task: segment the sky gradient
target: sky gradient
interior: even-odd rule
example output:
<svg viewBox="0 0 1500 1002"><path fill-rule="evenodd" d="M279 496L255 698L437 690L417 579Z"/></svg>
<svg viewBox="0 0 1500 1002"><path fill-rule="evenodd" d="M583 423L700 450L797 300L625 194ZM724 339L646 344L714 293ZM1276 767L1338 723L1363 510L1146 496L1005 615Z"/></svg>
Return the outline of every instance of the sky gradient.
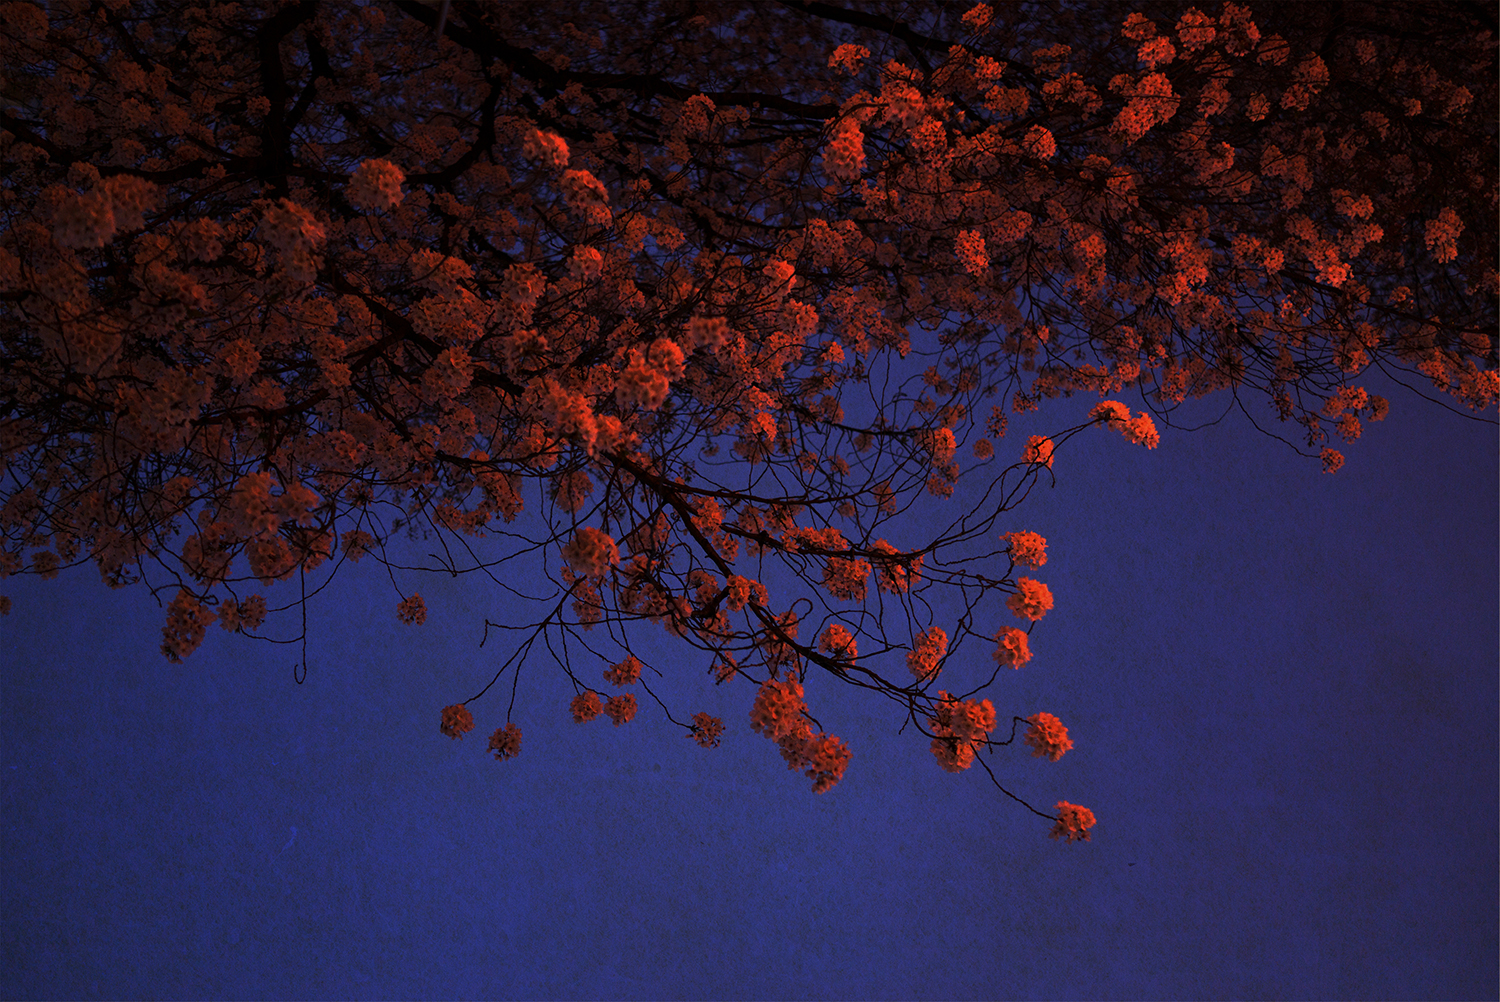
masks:
<svg viewBox="0 0 1500 1002"><path fill-rule="evenodd" d="M987 690L1002 718L1047 710L1066 722L1076 747L1055 765L1012 748L987 759L1008 788L1045 811L1064 798L1097 814L1092 843L1051 842L1047 823L1000 794L979 770L947 775L889 704L814 677L807 686L813 713L854 750L844 781L819 797L749 725L750 683L713 687L706 666L651 633L643 657L670 676L656 685L681 720L701 709L725 718L723 746L700 750L647 699L632 723L574 725L565 708L573 688L541 655L524 669L513 718L526 732L520 758L500 763L484 753L485 736L504 721L509 681L471 705L477 729L461 742L438 733L440 709L477 693L498 665L495 641L478 648L484 619L506 616L505 599L481 577L404 576L430 609L424 627L400 625L384 569L362 563L309 605L310 670L302 686L291 681L296 652L211 630L207 643L179 666L159 654L163 613L143 588L109 592L90 569L2 583L15 608L0 623L4 863L0 989L5 998L1494 998L1497 994L1497 708L1497 429L1370 381L1393 400L1390 420L1369 426L1336 476L1252 428L1241 413L1191 433L1166 428L1155 452L1094 428L1058 450L1055 488L1039 488L998 527L1044 534L1055 607L1032 633L1033 661ZM1017 421L998 449L1018 453L1027 435L1080 422L1093 401L1079 396ZM988 652L975 648L954 681L988 675ZM1222 394L1200 404L1204 416L1223 411ZM994 599L995 628L1010 619Z"/></svg>

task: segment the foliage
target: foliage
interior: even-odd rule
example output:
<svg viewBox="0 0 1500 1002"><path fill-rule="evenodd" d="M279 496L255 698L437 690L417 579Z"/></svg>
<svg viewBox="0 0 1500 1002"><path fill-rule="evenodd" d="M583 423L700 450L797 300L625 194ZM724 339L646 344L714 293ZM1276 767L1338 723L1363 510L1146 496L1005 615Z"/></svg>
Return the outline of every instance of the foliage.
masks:
<svg viewBox="0 0 1500 1002"><path fill-rule="evenodd" d="M1183 400L1219 392L1251 418L1296 422L1308 449L1355 437L1390 406L1357 384L1368 369L1421 374L1450 399L1482 411L1496 400L1496 28L1482 5L1044 5L653 3L649 4L79 2L0 7L5 180L0 185L0 443L4 464L0 573L44 574L91 560L112 586L143 580L170 599L162 650L175 661L199 647L210 624L254 635L268 615L259 586L307 575L374 555L402 528L440 534L452 573L538 560L558 591L499 671L517 670L539 637L587 648L612 687L640 684L674 723L631 652L631 630L652 621L701 652L704 669L757 686L750 720L821 793L839 782L852 753L808 714L804 686L814 674L872 690L899 703L945 770L964 771L998 742L992 703L930 690L966 641L993 645L994 672L1028 663L1030 629L1054 604L1047 585L1011 572L1045 564L1045 540L1021 526L994 532L1077 428L1003 452L1008 416L1078 392L1139 395L1143 411L1106 399L1088 419L1150 448ZM557 659L576 686L573 717L629 722L638 704ZM1022 719L1036 753L1055 760L1072 744L1060 720L1041 712ZM960 476L989 478L978 509L943 515ZM1094 815L1063 801L1053 835L1085 840ZM962 597L958 621L933 623L932 588ZM521 730L509 722L489 739L499 761L520 753ZM701 712L680 727L708 748L724 723ZM475 725L464 703L443 710L441 730L457 739ZM428 613L421 595L401 595L396 615L416 626Z"/></svg>

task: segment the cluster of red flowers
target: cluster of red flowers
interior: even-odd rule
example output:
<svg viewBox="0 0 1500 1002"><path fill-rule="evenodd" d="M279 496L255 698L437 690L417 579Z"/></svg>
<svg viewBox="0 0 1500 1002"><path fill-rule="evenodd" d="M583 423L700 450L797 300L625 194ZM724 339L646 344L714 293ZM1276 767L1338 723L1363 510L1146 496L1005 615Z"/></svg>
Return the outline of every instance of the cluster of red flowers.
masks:
<svg viewBox="0 0 1500 1002"><path fill-rule="evenodd" d="M1000 535L1000 539L1008 545L1012 561L1025 566L1038 568L1044 565L1047 559L1045 538L1034 532L1013 532Z"/></svg>
<svg viewBox="0 0 1500 1002"><path fill-rule="evenodd" d="M400 621L409 625L420 625L424 623L426 618L426 604L420 595L414 594L399 602L397 608L397 614Z"/></svg>
<svg viewBox="0 0 1500 1002"><path fill-rule="evenodd" d="M453 738L460 738L466 733L474 729L475 724L471 713L464 705L456 704L443 708L440 729L442 733Z"/></svg>
<svg viewBox="0 0 1500 1002"><path fill-rule="evenodd" d="M507 723L504 728L498 729L491 735L487 750L493 751L497 760L505 760L519 755L522 735L521 729L513 723Z"/></svg>
<svg viewBox="0 0 1500 1002"><path fill-rule="evenodd" d="M851 752L838 737L822 733L813 734L807 718L802 686L793 672L783 679L769 679L761 684L750 713L752 729L776 741L790 769L801 770L814 781L813 792L823 793L835 786L842 777L851 758Z"/></svg>
<svg viewBox="0 0 1500 1002"><path fill-rule="evenodd" d="M605 703L603 709L604 714L612 720L616 727L633 719L637 710L637 702L634 694L622 694L610 697Z"/></svg>
<svg viewBox="0 0 1500 1002"><path fill-rule="evenodd" d="M836 623L828 625L819 639L819 649L841 661L853 662L858 656L857 645L854 637L844 625Z"/></svg>
<svg viewBox="0 0 1500 1002"><path fill-rule="evenodd" d="M1017 578L1016 586L1017 590L1007 600L1007 606L1016 617L1029 619L1034 621L1040 619L1053 608L1053 597L1049 589L1045 584L1026 577Z"/></svg>
<svg viewBox="0 0 1500 1002"><path fill-rule="evenodd" d="M941 671L941 662L947 651L948 639L946 631L940 627L934 626L922 631L914 640L912 648L907 655L907 667L917 679L925 681L934 677Z"/></svg>
<svg viewBox="0 0 1500 1002"><path fill-rule="evenodd" d="M179 590L169 607L167 624L163 631L163 652L170 661L178 663L202 643L208 623L213 622L213 615L187 590Z"/></svg>
<svg viewBox="0 0 1500 1002"><path fill-rule="evenodd" d="M584 723L592 720L602 712L603 706L598 694L590 690L579 694L570 702L569 708L576 723Z"/></svg>
<svg viewBox="0 0 1500 1002"><path fill-rule="evenodd" d="M930 748L942 769L949 772L961 772L972 766L977 750L987 742L989 733L995 729L996 713L990 700L976 701L957 701L946 692L941 692L934 716L929 720L934 736Z"/></svg>
<svg viewBox="0 0 1500 1002"><path fill-rule="evenodd" d="M575 573L584 576L601 577L610 567L619 564L619 550L617 544L608 534L591 527L584 527L579 529L569 544L563 548L563 555Z"/></svg>
<svg viewBox="0 0 1500 1002"><path fill-rule="evenodd" d="M1045 712L1038 712L1025 719L1031 726L1025 736L1025 740L1033 749L1034 757L1048 757L1054 762L1060 759L1062 755L1074 746L1068 735L1067 729L1056 716Z"/></svg>
<svg viewBox="0 0 1500 1002"><path fill-rule="evenodd" d="M1088 831L1096 822L1094 814L1089 809L1061 800L1056 806L1059 816L1049 836L1054 839L1062 838L1069 842L1082 840L1087 841L1091 840Z"/></svg>
<svg viewBox="0 0 1500 1002"><path fill-rule="evenodd" d="M603 673L604 679L612 685L620 687L631 685L641 677L642 663L632 655L612 666Z"/></svg>
<svg viewBox="0 0 1500 1002"><path fill-rule="evenodd" d="M693 715L693 726L688 736L692 737L699 745L706 748L718 746L724 727L721 720L706 713L700 712Z"/></svg>
<svg viewBox="0 0 1500 1002"><path fill-rule="evenodd" d="M1032 654L1029 648L1029 639L1026 633L1014 627L1004 627L995 634L994 638L997 642L997 646L992 655L999 664L1019 668L1031 659Z"/></svg>
<svg viewBox="0 0 1500 1002"><path fill-rule="evenodd" d="M1144 445L1148 448L1156 448L1160 440L1160 436L1150 415L1144 412L1139 412L1135 418L1131 417L1128 407L1117 401L1104 401L1093 408L1090 412L1090 418L1101 421L1121 432L1132 443Z"/></svg>

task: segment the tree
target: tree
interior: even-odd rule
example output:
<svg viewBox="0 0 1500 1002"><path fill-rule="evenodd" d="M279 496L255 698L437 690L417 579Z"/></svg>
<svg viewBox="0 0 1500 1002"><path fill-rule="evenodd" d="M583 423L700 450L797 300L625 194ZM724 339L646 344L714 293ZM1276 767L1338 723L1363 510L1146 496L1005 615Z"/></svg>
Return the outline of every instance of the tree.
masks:
<svg viewBox="0 0 1500 1002"><path fill-rule="evenodd" d="M724 723L703 713L678 722L631 648L632 631L654 622L700 652L704 669L756 685L750 720L821 793L839 782L852 753L809 714L804 683L835 679L895 700L946 771L991 766L976 753L1024 740L1053 761L1072 746L1063 723L1044 711L1013 719L1007 740L985 686L1031 659L1030 631L1054 600L1027 572L1046 563L1045 539L1005 521L1072 435L1096 423L1150 448L1186 398L1218 393L1252 420L1292 421L1330 473L1343 464L1328 432L1350 441L1390 406L1357 384L1368 369L1430 378L1438 396L1486 412L1496 401L1496 31L1491 8L1460 4L1112 5L446 3L228 5L113 1L5 5L0 262L4 483L0 572L45 575L92 560L111 586L142 582L169 601L162 651L175 662L193 652L212 623L256 637L269 612L299 607L348 560L379 559L402 528L441 539L440 568L456 575L531 559L557 588L538 622L485 626L519 638L485 690L442 711L441 731L457 738L475 726L470 704L543 641L586 650L605 678L553 653L576 687L575 720L633 718L636 683L699 745L716 745ZM1077 392L1140 396L1140 410L1103 398L1085 425L1006 447L1007 416ZM959 696L934 687L965 646L989 648L990 680ZM1087 840L1091 812L1059 802L1053 836ZM988 480L977 510L944 510L961 477ZM508 717L489 742L499 760L520 753L521 731ZM280 610L252 590L297 576L300 589ZM935 622L933 588L961 595L964 615ZM402 593L395 614L414 625L426 618L421 596Z"/></svg>

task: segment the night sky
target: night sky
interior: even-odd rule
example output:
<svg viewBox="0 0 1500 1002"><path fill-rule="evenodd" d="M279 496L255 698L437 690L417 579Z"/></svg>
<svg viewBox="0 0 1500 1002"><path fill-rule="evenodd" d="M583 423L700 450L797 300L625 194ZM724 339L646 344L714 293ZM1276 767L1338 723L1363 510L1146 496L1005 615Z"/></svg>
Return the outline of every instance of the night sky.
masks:
<svg viewBox="0 0 1500 1002"><path fill-rule="evenodd" d="M641 656L668 678L648 677L681 720L702 709L725 718L723 746L701 750L646 697L633 723L574 725L565 707L574 689L541 652L522 671L513 719L525 730L521 757L502 763L485 754L485 737L504 722L510 676L471 706L477 729L460 742L438 733L440 709L478 693L508 651L480 642L484 620L507 617L505 593L486 579L397 572L430 608L424 627L401 625L386 570L366 560L310 602L306 684L292 682L298 652L211 630L206 644L179 666L159 654L163 613L144 588L110 592L86 566L50 582L13 578L0 585L15 607L0 623L3 730L3 994L9 998L1493 998L1497 997L1497 428L1368 381L1392 399L1392 416L1345 450L1349 465L1332 477L1239 415L1189 433L1165 428L1155 452L1096 427L1059 449L1055 478L996 526L1046 535L1055 608L1032 632L1033 661L987 690L1002 718L1047 710L1067 723L1076 747L1055 765L1014 746L985 759L1011 791L1046 811L1063 798L1096 812L1092 843L1052 842L1047 823L996 790L979 768L949 776L889 703L815 675L807 685L813 713L854 750L844 782L819 797L749 725L750 682L715 687L700 656L647 629ZM1081 422L1094 399L1075 397L1014 422L999 451L1013 459L1029 435ZM988 648L972 647L945 670L954 689L989 674ZM1189 410L1211 418L1227 407L1222 393ZM296 581L269 589L273 604L295 596ZM285 637L298 625L282 616L267 631ZM1013 622L995 598L992 628ZM1251 393L1250 414L1271 412Z"/></svg>

